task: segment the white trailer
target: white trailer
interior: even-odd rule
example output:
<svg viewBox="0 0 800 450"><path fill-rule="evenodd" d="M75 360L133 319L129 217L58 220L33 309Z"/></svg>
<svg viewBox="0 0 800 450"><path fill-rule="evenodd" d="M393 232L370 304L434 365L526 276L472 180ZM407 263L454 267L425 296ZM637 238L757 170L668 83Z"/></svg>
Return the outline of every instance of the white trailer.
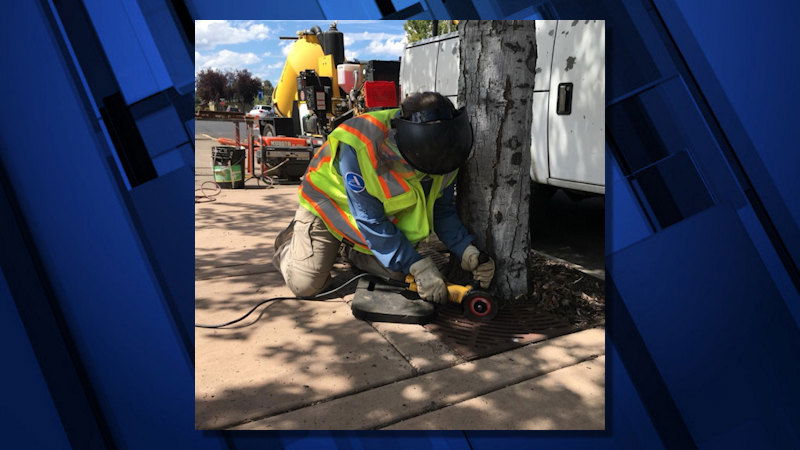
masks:
<svg viewBox="0 0 800 450"><path fill-rule="evenodd" d="M605 194L605 144L604 115L605 93L605 23L601 20L536 21L537 58L532 107L531 179L537 183L584 193ZM457 105L459 70L459 41L457 33L450 33L409 44L405 49L401 64L400 82L403 95L423 91L437 91L451 99Z"/></svg>

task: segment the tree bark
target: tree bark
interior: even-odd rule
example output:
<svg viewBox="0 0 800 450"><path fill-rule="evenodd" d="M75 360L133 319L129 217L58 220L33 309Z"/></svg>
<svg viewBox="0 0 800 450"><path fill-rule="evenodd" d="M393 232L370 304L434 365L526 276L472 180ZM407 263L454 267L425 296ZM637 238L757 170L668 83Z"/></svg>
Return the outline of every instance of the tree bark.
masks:
<svg viewBox="0 0 800 450"><path fill-rule="evenodd" d="M530 237L529 225L530 201L530 154L533 87L537 53L535 35L535 23L531 21L462 21L458 26L460 41L460 55L459 104L466 107L474 134L473 155L461 170L458 183L457 201L459 213L466 227L475 235L478 247L492 255L496 263L496 272L492 287L501 298L511 299L527 293L531 279L529 259Z"/></svg>

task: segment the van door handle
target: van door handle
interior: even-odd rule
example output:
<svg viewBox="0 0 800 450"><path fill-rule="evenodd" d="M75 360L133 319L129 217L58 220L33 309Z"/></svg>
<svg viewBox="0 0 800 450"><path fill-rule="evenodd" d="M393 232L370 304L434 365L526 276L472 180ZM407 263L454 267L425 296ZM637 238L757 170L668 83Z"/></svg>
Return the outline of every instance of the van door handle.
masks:
<svg viewBox="0 0 800 450"><path fill-rule="evenodd" d="M558 85L557 104L557 115L571 115L571 109L573 93L573 83L561 83Z"/></svg>

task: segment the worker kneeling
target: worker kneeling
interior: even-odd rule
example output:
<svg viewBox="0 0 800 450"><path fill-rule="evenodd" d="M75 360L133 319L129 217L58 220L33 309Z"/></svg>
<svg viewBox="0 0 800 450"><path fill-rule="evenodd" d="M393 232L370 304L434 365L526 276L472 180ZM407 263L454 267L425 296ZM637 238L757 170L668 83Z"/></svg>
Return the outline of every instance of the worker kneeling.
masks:
<svg viewBox="0 0 800 450"><path fill-rule="evenodd" d="M414 247L434 230L439 238L484 287L488 287L494 274L494 261L479 263L480 251L472 244L473 239L458 218L454 201L457 170L468 158L472 145L472 130L464 108L456 110L450 101L435 91L409 95L399 108L371 112L349 119L334 130L310 162L299 192L300 205L293 221L276 239L274 263L295 295L308 296L321 292L326 285L341 245L347 246L348 257L355 268L387 278L403 280L408 272L415 277L420 297L442 304L448 300L445 280L430 257L422 257Z"/></svg>

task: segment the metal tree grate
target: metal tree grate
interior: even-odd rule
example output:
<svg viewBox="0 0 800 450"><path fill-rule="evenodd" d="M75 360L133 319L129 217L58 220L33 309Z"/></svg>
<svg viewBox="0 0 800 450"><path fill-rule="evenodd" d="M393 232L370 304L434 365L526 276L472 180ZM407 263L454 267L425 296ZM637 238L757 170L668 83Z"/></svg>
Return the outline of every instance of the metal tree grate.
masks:
<svg viewBox="0 0 800 450"><path fill-rule="evenodd" d="M469 360L488 356L531 343L573 332L578 329L564 320L545 312L540 311L528 302L517 302L519 303L505 305L494 319L488 322L480 322L472 321L464 317L460 305L447 305L440 308L434 322L424 325L426 329L437 336L463 358Z"/></svg>

